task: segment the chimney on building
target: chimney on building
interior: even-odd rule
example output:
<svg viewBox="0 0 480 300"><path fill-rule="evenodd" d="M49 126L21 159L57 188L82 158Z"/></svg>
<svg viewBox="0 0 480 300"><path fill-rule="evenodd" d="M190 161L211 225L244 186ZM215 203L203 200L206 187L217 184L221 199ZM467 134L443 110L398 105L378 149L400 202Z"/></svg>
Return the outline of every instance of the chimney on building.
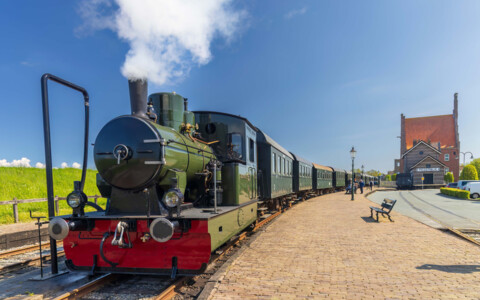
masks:
<svg viewBox="0 0 480 300"><path fill-rule="evenodd" d="M453 111L454 123L456 139L456 146L459 152L460 150L460 144L458 128L458 93L454 93L454 107Z"/></svg>
<svg viewBox="0 0 480 300"><path fill-rule="evenodd" d="M406 141L405 124L405 117L402 112L401 117L401 142L400 140L401 146L400 144L401 149L400 158L406 151Z"/></svg>

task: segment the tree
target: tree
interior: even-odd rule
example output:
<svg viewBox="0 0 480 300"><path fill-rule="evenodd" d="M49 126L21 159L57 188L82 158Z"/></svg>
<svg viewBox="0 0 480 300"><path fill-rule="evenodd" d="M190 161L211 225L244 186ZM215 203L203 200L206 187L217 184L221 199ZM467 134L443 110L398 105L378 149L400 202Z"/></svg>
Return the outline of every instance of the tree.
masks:
<svg viewBox="0 0 480 300"><path fill-rule="evenodd" d="M463 180L478 180L478 174L476 169L474 165L468 164L470 165L465 166L462 171L460 175L460 179Z"/></svg>
<svg viewBox="0 0 480 300"><path fill-rule="evenodd" d="M374 170L373 169L369 171L366 171L366 174L376 177L380 176L383 174L380 171Z"/></svg>
<svg viewBox="0 0 480 300"><path fill-rule="evenodd" d="M397 174L393 174L392 177L392 181L396 181Z"/></svg>
<svg viewBox="0 0 480 300"><path fill-rule="evenodd" d="M385 180L387 181L391 181L391 176L390 175L386 175Z"/></svg>
<svg viewBox="0 0 480 300"><path fill-rule="evenodd" d="M444 176L444 180L446 183L450 183L454 181L454 176L452 172L447 172Z"/></svg>
<svg viewBox="0 0 480 300"><path fill-rule="evenodd" d="M480 174L480 158L479 158L472 160L469 164L469 165L473 165L476 169L477 170L477 174Z"/></svg>

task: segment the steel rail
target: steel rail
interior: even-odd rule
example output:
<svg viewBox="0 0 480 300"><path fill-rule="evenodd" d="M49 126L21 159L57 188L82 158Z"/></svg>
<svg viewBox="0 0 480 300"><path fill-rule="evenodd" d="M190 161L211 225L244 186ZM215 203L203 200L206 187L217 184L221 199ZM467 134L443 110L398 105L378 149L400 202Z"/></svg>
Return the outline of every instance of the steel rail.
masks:
<svg viewBox="0 0 480 300"><path fill-rule="evenodd" d="M7 251L3 252L0 253L0 259L6 258L8 257L26 253L29 252L33 252L37 250L39 250L39 245L30 245L32 246L28 246L17 249ZM43 246L42 244L42 249L45 249L43 250L49 249L50 246L48 245ZM61 243L57 243L57 246L63 244Z"/></svg>
<svg viewBox="0 0 480 300"><path fill-rule="evenodd" d="M402 193L399 193L400 197L412 208L418 212L419 212L437 223L441 225L448 230L472 243L476 244L476 245L480 246L480 242L460 231L448 225L429 214L423 210L415 206L408 200L404 197Z"/></svg>
<svg viewBox="0 0 480 300"><path fill-rule="evenodd" d="M69 292L63 294L53 299L56 300L75 299L80 298L115 280L115 279L119 277L115 274L110 274L110 273L101 276Z"/></svg>
<svg viewBox="0 0 480 300"><path fill-rule="evenodd" d="M105 285L114 281L118 276L114 274L106 274L78 288L54 298L56 300L76 299L84 296L100 288ZM180 277L154 298L156 300L168 300L172 299L176 296L179 289L184 286L188 277ZM218 255L213 255L209 265L219 260L235 246L247 237L247 232L242 232L225 246ZM282 213L283 212L279 211L259 223L251 231L255 232L259 229L264 226Z"/></svg>
<svg viewBox="0 0 480 300"><path fill-rule="evenodd" d="M171 285L164 290L164 291L153 299L158 300L169 300L174 298L177 294L177 290L184 286L187 277L180 278ZM239 244L243 240L247 237L247 232L243 232L227 244L228 245L223 249L221 249L221 253L213 257L210 263L211 264L219 260L235 246ZM260 222L253 228L251 232L255 232L277 217L283 213L279 211L264 220Z"/></svg>
<svg viewBox="0 0 480 300"><path fill-rule="evenodd" d="M36 257L38 258L34 258L15 263L1 267L0 268L0 274L2 274L13 271L36 264L40 262L40 257ZM51 254L48 254L43 256L43 260L46 261L50 259L51 259ZM63 251L58 251L58 256L63 256L65 251L61 250Z"/></svg>

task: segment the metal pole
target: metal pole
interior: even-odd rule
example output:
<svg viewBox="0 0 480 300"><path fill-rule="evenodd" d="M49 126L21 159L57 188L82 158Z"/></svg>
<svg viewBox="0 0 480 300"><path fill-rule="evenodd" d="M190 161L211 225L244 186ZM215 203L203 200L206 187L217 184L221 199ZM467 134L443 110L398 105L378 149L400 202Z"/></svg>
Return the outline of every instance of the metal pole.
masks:
<svg viewBox="0 0 480 300"><path fill-rule="evenodd" d="M46 182L47 186L48 209L48 213L49 219L55 218L54 190L53 185L52 165L51 146L50 128L49 119L48 92L48 88L46 83L47 79L43 75L41 80L42 96L43 119L44 133L45 155ZM56 241L51 237L50 238L51 264L51 274L58 274L58 265Z"/></svg>
<svg viewBox="0 0 480 300"><path fill-rule="evenodd" d="M354 199L354 159L352 156L352 174L351 185L352 183L351 192L351 196L352 194L351 201L355 200Z"/></svg>
<svg viewBox="0 0 480 300"><path fill-rule="evenodd" d="M213 176L214 184L214 213L217 213L217 184L216 179L217 165L215 161L214 163L214 172Z"/></svg>
<svg viewBox="0 0 480 300"><path fill-rule="evenodd" d="M51 141L50 132L49 115L48 92L47 81L51 80L60 84L78 91L82 93L84 99L85 113L84 151L83 159L82 176L80 186L80 190L83 191L86 175L88 155L88 144L89 122L89 96L86 90L83 88L58 77L47 73L41 77L42 106L43 114L44 137L45 151L45 160L48 206L48 213L49 219L55 218L55 208L54 193L52 169ZM52 274L58 274L58 265L56 241L50 237L51 265L51 270Z"/></svg>

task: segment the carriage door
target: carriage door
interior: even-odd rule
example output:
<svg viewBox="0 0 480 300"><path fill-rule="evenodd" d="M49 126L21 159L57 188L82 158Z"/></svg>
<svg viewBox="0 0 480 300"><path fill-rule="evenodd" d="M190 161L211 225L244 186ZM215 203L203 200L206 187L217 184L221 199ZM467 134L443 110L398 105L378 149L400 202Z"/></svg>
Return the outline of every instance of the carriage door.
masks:
<svg viewBox="0 0 480 300"><path fill-rule="evenodd" d="M257 169L256 136L256 132L246 124L246 136L248 152L247 166L248 168L250 180L249 187L249 195L250 199L257 199Z"/></svg>

